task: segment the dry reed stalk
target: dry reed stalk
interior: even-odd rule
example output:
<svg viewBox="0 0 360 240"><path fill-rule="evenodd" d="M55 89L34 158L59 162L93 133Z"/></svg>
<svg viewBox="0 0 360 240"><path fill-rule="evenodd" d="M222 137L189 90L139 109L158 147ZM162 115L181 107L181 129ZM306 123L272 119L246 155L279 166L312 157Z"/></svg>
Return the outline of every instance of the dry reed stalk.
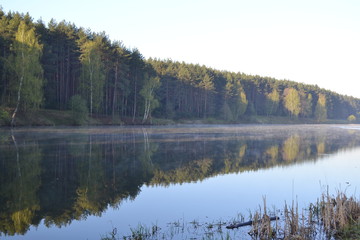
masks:
<svg viewBox="0 0 360 240"><path fill-rule="evenodd" d="M328 236L333 236L340 231L346 227L359 221L360 215L360 203L353 197L348 198L345 193L341 192L337 193L336 197L331 197L327 191L326 196L324 193L322 199L320 203L321 208L320 209L321 222L324 228L324 230Z"/></svg>
<svg viewBox="0 0 360 240"><path fill-rule="evenodd" d="M249 233L253 239L270 239L279 238L286 240L291 240L296 239L301 240L310 239L314 239L317 234L325 233L329 239L333 237L343 229L352 224L357 224L360 220L360 202L353 197L347 197L345 193L338 192L335 197L331 197L329 192L322 194L321 199L316 205L311 204L308 210L302 210L301 216L299 213L298 204L293 201L290 207L285 201L284 211L283 209L284 217L281 222L281 230L276 220L276 228L272 227L270 218L267 212L266 198L263 198L263 214L261 209L254 214L252 228ZM320 231L317 227L323 227Z"/></svg>

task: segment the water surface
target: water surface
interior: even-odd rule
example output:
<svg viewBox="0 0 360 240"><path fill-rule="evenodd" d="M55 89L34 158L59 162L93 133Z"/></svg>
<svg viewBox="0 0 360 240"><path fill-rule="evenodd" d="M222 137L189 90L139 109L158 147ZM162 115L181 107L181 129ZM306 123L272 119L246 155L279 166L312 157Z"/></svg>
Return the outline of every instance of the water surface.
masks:
<svg viewBox="0 0 360 240"><path fill-rule="evenodd" d="M174 222L208 222L228 221L257 209L265 197L270 208L281 208L285 202L297 201L301 208L316 200L327 187L331 193L341 190L354 194L360 183L358 176L360 161L360 134L358 126L312 125L180 125L178 126L143 127L41 128L23 128L11 130L0 129L0 225L1 239L98 239L116 227L120 236L127 234L140 223L149 226L156 223L163 228ZM175 240L185 236L174 236ZM192 237L202 238L194 233Z"/></svg>

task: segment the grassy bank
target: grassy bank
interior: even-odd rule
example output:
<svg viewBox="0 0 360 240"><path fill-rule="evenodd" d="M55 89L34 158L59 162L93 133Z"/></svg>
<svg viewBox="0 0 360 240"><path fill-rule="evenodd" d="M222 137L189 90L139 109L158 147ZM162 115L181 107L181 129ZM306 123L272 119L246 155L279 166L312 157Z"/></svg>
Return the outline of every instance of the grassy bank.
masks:
<svg viewBox="0 0 360 240"><path fill-rule="evenodd" d="M90 117L85 117L83 120L79 121L78 116L73 114L73 112L69 111L49 110L43 109L23 114L18 112L16 119L16 126L63 126L86 125L138 125L143 124L141 117L134 120L131 118L123 118L101 115L94 115ZM241 123L250 124L248 123L257 124L313 124L318 123L314 119L294 118L279 116L263 116L255 115L246 117L236 122L231 121L231 122L215 118L184 119L160 119L154 118L150 121L149 121L144 124L158 125L179 124L237 124ZM0 109L0 126L10 126L10 118L12 111L11 109ZM322 123L332 124L346 124L350 122L344 120L328 120Z"/></svg>
<svg viewBox="0 0 360 240"><path fill-rule="evenodd" d="M244 222L244 218L241 216L226 222L222 221L207 223L201 223L194 221L187 223L180 221L168 224L168 228L163 230L159 226L155 225L148 227L141 225L131 230L131 234L127 236L119 236L115 227L112 232L101 238L101 240L115 240L119 239L130 240L183 239L279 239L289 240L330 239L360 239L360 203L356 198L347 196L343 193L339 192L336 196L331 196L327 193L322 195L318 201L314 204L310 204L307 209L299 209L296 203L287 204L279 211L269 211L266 205L266 199L264 198L263 205L260 209L254 212L244 226L238 227L238 222Z"/></svg>

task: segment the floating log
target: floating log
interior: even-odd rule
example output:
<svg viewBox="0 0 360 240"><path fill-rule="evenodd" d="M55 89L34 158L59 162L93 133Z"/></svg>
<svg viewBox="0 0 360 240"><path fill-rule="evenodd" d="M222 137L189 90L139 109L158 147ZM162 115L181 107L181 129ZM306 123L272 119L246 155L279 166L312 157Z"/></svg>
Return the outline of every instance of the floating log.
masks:
<svg viewBox="0 0 360 240"><path fill-rule="evenodd" d="M253 223L253 221L252 220L245 222L241 223L233 224L225 227L228 229L232 229L241 227L246 226L252 225ZM272 221L279 220L279 217L275 216L276 217L270 217L269 220ZM258 221L261 222L261 220Z"/></svg>

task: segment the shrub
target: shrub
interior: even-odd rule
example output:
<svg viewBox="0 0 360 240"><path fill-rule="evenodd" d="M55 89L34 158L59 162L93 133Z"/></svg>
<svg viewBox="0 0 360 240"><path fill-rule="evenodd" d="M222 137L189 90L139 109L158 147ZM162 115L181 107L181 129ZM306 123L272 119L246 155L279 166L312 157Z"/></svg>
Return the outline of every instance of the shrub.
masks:
<svg viewBox="0 0 360 240"><path fill-rule="evenodd" d="M347 119L349 122L353 122L356 121L356 117L354 115L350 115Z"/></svg>
<svg viewBox="0 0 360 240"><path fill-rule="evenodd" d="M80 95L74 95L69 101L69 107L72 112L72 116L74 124L77 125L82 125L86 123L87 122L88 114L88 110L86 102Z"/></svg>
<svg viewBox="0 0 360 240"><path fill-rule="evenodd" d="M0 108L0 125L9 125L11 120L9 113L5 110Z"/></svg>

